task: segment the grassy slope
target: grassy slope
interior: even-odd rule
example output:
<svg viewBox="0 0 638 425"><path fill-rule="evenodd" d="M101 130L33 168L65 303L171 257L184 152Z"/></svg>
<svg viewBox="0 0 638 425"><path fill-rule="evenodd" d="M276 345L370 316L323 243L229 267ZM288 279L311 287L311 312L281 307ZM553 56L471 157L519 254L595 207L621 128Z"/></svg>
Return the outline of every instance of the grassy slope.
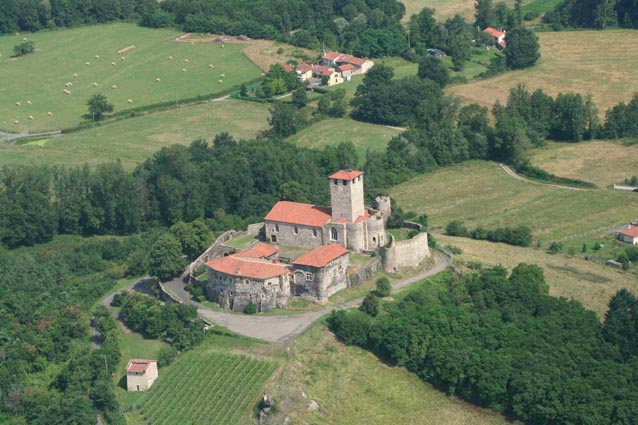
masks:
<svg viewBox="0 0 638 425"><path fill-rule="evenodd" d="M531 159L533 164L542 168L549 172L565 177L576 178L592 182L602 188L615 184L621 184L625 178L629 178L634 175L638 175L638 144L626 146L617 141L594 141L583 143L548 143L546 147L534 150Z"/></svg>
<svg viewBox="0 0 638 425"><path fill-rule="evenodd" d="M116 122L102 126L50 138L42 147L31 143L23 145L0 144L0 164L28 163L77 165L86 163L93 164L120 159L126 168L132 168L162 147L174 144L190 144L193 140L201 138L211 141L215 134L226 131L238 139L255 137L258 132L267 128L267 105L238 101L227 101L184 107L178 109L158 112Z"/></svg>
<svg viewBox="0 0 638 425"><path fill-rule="evenodd" d="M446 92L460 97L464 103L478 103L491 107L497 99L502 103L506 102L509 89L519 83L524 83L531 91L540 88L552 95L556 95L560 92L576 92L584 95L590 93L601 113L620 101L627 101L638 88L638 81L635 70L638 66L638 32L630 30L610 30L602 31L546 32L537 34L541 47L541 58L535 67L519 71L511 72L488 79L450 87Z"/></svg>
<svg viewBox="0 0 638 425"><path fill-rule="evenodd" d="M288 141L298 145L315 149L319 149L325 146L346 142L352 142L356 148L362 161L364 161L366 152L369 149L376 152L383 151L389 140L393 137L401 132L399 129L384 126L360 122L347 118L342 119L330 119L324 120L308 128L289 138Z"/></svg>
<svg viewBox="0 0 638 425"><path fill-rule="evenodd" d="M622 288L628 288L634 292L638 289L638 281L635 274L623 272L598 263L585 261L581 258L561 254L551 255L542 250L509 246L504 244L496 244L484 241L477 241L465 238L457 238L437 235L437 240L443 244L450 244L461 248L463 253L456 257L464 261L477 261L487 265L495 265L499 264L510 269L521 263L539 264L543 267L547 283L550 287L549 295L579 300L586 308L596 311L601 319L606 311L609 298L617 291Z"/></svg>
<svg viewBox="0 0 638 425"><path fill-rule="evenodd" d="M467 424L482 425L507 423L500 415L467 404L436 390L413 374L401 368L388 367L372 354L359 348L345 345L337 341L322 323L317 323L292 343L287 364L284 368L278 387L282 411L296 424L387 424L458 425ZM321 408L316 412L306 411L311 399L315 400Z"/></svg>
<svg viewBox="0 0 638 425"><path fill-rule="evenodd" d="M599 190L581 191L569 190L516 180L506 175L496 164L488 162L470 162L456 166L443 168L432 173L417 177L393 188L390 192L404 210L428 214L431 227L440 230L451 220L464 220L469 227L482 225L488 228L526 224L532 229L535 240L546 242L557 240L572 243L587 241L599 236L607 229L621 225L636 217L638 198L630 192Z"/></svg>
<svg viewBox="0 0 638 425"><path fill-rule="evenodd" d="M105 93L117 112L128 108L127 98L133 100L133 106L144 105L217 92L247 80L259 77L261 71L241 53L245 45L231 44L222 49L218 44L178 43L170 40L179 33L172 30L151 30L131 24L119 23L56 31L0 37L0 94L0 128L18 131L54 129L72 126L78 123L87 110L85 103L90 96L97 93ZM16 59L10 59L13 46L21 42L23 35L36 43L36 53ZM136 49L125 53L126 61L121 61L117 51L129 45L135 45ZM73 82L72 95L63 94L64 82ZM220 74L225 74L225 84L218 84ZM53 117L47 117L48 110L54 113ZM14 125L13 120L20 120L20 125ZM208 64L215 64L214 70L209 68ZM28 115L33 115L35 120L28 120ZM23 106L17 107L15 102L21 102ZM117 90L112 89L111 85L117 85ZM33 105L26 105L29 99ZM188 72L180 72L183 67ZM74 79L73 73L80 75ZM84 65L87 60L91 66Z"/></svg>

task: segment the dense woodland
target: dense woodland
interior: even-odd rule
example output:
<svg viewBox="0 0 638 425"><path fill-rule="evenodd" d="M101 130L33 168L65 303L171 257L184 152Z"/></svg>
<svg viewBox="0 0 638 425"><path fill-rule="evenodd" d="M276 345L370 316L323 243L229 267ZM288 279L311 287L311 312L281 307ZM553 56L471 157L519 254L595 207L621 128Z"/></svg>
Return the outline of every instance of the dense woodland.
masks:
<svg viewBox="0 0 638 425"><path fill-rule="evenodd" d="M334 312L329 320L330 327L343 341L371 350L389 364L405 367L420 377L451 394L533 424L638 424L638 308L635 296L623 289L610 300L610 308L602 325L593 312L587 310L578 302L549 296L542 270L538 266L521 264L509 273L499 266L474 274L448 278L437 291L428 286L412 291L400 302L383 304L375 316L356 310Z"/></svg>
<svg viewBox="0 0 638 425"><path fill-rule="evenodd" d="M634 0L563 0L556 9L545 14L543 21L547 23L553 24L556 29L563 27L590 28L597 28L601 29L618 26L638 29L638 1Z"/></svg>

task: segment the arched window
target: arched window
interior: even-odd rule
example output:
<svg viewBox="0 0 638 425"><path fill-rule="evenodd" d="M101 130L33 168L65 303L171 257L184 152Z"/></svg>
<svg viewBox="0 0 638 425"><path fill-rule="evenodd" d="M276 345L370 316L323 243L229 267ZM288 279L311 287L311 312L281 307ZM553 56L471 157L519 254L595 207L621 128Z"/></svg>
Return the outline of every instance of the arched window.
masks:
<svg viewBox="0 0 638 425"><path fill-rule="evenodd" d="M332 227L330 230L330 239L334 241L337 241L338 239L338 233L336 228Z"/></svg>

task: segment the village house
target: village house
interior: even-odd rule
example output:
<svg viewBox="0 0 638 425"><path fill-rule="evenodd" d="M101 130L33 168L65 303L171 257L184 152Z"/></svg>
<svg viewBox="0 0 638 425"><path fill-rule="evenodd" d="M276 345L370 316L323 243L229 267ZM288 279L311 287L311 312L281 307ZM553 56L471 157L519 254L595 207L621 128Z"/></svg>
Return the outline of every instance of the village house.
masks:
<svg viewBox="0 0 638 425"><path fill-rule="evenodd" d="M370 60L356 57L351 55L337 52L327 52L322 57L321 63L325 65L337 67L347 65L352 65L352 75L358 75L367 73L374 65L374 62Z"/></svg>
<svg viewBox="0 0 638 425"><path fill-rule="evenodd" d="M491 27L487 27L487 28L483 30L483 33L489 35L491 40L491 44L500 49L506 48L506 39L505 41L506 33Z"/></svg>
<svg viewBox="0 0 638 425"><path fill-rule="evenodd" d="M619 241L633 245L638 245L638 225L633 224L629 224L626 228L622 229L617 233Z"/></svg>
<svg viewBox="0 0 638 425"><path fill-rule="evenodd" d="M150 389L158 376L157 360L135 359L130 359L126 367L127 379L127 391L146 391Z"/></svg>
<svg viewBox="0 0 638 425"><path fill-rule="evenodd" d="M359 58L349 55L336 52L329 52L324 54L320 64L312 64L300 63L294 70L300 80L311 86L316 86L323 85L332 86L350 80L353 75L365 74L368 70L374 66L374 62L366 59ZM289 65L283 68L288 72L293 72L293 68Z"/></svg>

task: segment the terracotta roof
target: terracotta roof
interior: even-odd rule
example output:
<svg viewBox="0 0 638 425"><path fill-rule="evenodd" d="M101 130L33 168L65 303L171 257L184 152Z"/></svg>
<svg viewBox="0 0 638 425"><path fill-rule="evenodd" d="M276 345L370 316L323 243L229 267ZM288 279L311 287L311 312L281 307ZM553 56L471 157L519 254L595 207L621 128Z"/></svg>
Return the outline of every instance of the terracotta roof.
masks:
<svg viewBox="0 0 638 425"><path fill-rule="evenodd" d="M369 212L366 210L365 210L363 215L359 216L355 221L355 223L358 223L369 220L370 218Z"/></svg>
<svg viewBox="0 0 638 425"><path fill-rule="evenodd" d="M269 257L277 253L278 249L272 246L265 243L260 243L237 253L233 254L233 256L244 258L262 258Z"/></svg>
<svg viewBox="0 0 638 425"><path fill-rule="evenodd" d="M331 217L331 209L328 207L319 207L314 205L287 201L278 201L266 216L265 220L316 227L321 227L330 221Z"/></svg>
<svg viewBox="0 0 638 425"><path fill-rule="evenodd" d="M339 171L328 177L331 179L348 180L353 180L363 174L365 173L361 171L349 170L339 170Z"/></svg>
<svg viewBox="0 0 638 425"><path fill-rule="evenodd" d="M631 226L628 228L626 228L619 231L618 233L634 238L638 237L638 226Z"/></svg>
<svg viewBox="0 0 638 425"><path fill-rule="evenodd" d="M345 55L339 59L338 62L342 62L359 66L362 66L367 60L362 58L358 58L350 55Z"/></svg>
<svg viewBox="0 0 638 425"><path fill-rule="evenodd" d="M288 269L283 265L261 260L240 258L235 256L226 256L214 260L204 264L215 271L234 276L250 278L259 280L263 280L277 276L288 274Z"/></svg>
<svg viewBox="0 0 638 425"><path fill-rule="evenodd" d="M135 359L130 359L125 370L130 373L141 373L145 372L151 364L157 360Z"/></svg>
<svg viewBox="0 0 638 425"><path fill-rule="evenodd" d="M302 265L320 268L325 266L330 262L348 253L348 250L337 244L331 244L318 247L296 259L296 260L291 263L294 265Z"/></svg>
<svg viewBox="0 0 638 425"><path fill-rule="evenodd" d="M297 70L302 73L304 73L312 70L313 68L313 66L305 63L302 63L297 66Z"/></svg>
<svg viewBox="0 0 638 425"><path fill-rule="evenodd" d="M342 54L338 52L326 52L322 57L322 59L328 60L332 60L333 61L338 58L342 56Z"/></svg>
<svg viewBox="0 0 638 425"><path fill-rule="evenodd" d="M488 27L482 31L496 38L498 38L506 34L505 33L505 32L497 30L497 29L490 27Z"/></svg>
<svg viewBox="0 0 638 425"><path fill-rule="evenodd" d="M340 71L345 71L354 69L354 65L347 63L349 64L342 65L337 68Z"/></svg>
<svg viewBox="0 0 638 425"><path fill-rule="evenodd" d="M283 64L283 69L287 72L293 72L294 70L294 68L289 64Z"/></svg>

